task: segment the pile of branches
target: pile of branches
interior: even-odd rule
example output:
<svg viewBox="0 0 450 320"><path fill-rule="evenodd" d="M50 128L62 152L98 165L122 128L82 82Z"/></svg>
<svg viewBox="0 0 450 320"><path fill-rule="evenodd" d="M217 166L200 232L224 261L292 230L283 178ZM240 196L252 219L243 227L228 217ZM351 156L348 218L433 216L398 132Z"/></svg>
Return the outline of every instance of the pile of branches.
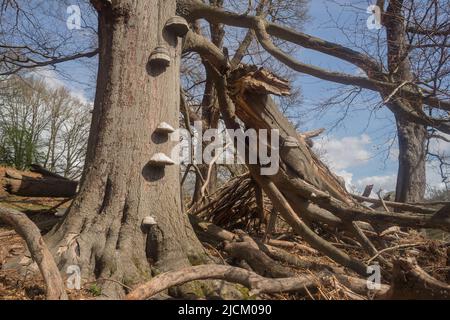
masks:
<svg viewBox="0 0 450 320"><path fill-rule="evenodd" d="M257 193L261 191L257 184L251 177L248 172L245 174L231 178L213 194L208 199L208 201L205 205L203 202L195 204L190 210L192 214L203 220L211 222L216 225L229 230L235 229L252 230L260 230L262 225L266 222L269 211L270 202L266 196L262 199L263 205L259 204L257 200Z"/></svg>
<svg viewBox="0 0 450 320"><path fill-rule="evenodd" d="M385 243L385 248L373 256L367 253L362 244L337 232L327 235L336 241L335 245L347 254L365 261L374 268L364 277L332 261L293 233L285 234L283 240L265 237L255 233L251 234L239 229L230 231L191 215L191 221L198 236L205 245L210 248L209 253L216 258L216 264L201 265L161 274L131 292L126 299L147 299L173 286L196 280L209 279L220 279L240 284L250 289L247 298L312 299L342 299L355 300L378 299L450 299L450 287L446 284L450 279L448 253L449 243L428 239L413 230L403 231L398 228L390 228L381 234L371 233L370 238L377 244ZM369 276L375 271L378 265L381 271L380 283L367 281Z"/></svg>
<svg viewBox="0 0 450 320"><path fill-rule="evenodd" d="M210 246L219 258L217 266L199 266L158 276L132 292L128 298L146 298L170 286L198 279L214 278L240 283L259 294L295 292L303 297L315 298L316 291L324 298L336 297L336 292L344 293L336 298L366 299L373 298L404 299L408 298L449 299L448 270L450 266L448 255L449 242L429 240L419 233L423 229L439 229L445 232L450 231L450 204L397 203L376 199L356 197L347 192L342 183L312 151L304 134L300 134L283 115L270 95L287 95L291 92L288 82L261 68L242 65L225 75L217 74L216 83L220 109L227 128L242 130L237 118L243 122L246 128L277 130L280 134L280 170L272 176L261 175L261 165L247 165L251 178L256 184L255 193L246 193L241 181L232 181L222 188L206 207L196 210L204 220L192 219L199 238ZM258 210L265 212L258 189L263 191L273 207L266 234L261 237L258 233L232 229L236 222L250 219L248 204L256 202ZM270 225L279 218L289 225L290 232L277 235L277 230L271 230ZM208 45L196 42L195 50ZM218 58L216 62L221 63L220 53L216 52ZM252 201L241 197L255 196ZM367 280L373 280L373 290ZM247 151L255 147L247 144ZM246 189L252 183L247 180ZM230 191L237 191L236 197ZM271 239L272 233L278 237Z"/></svg>

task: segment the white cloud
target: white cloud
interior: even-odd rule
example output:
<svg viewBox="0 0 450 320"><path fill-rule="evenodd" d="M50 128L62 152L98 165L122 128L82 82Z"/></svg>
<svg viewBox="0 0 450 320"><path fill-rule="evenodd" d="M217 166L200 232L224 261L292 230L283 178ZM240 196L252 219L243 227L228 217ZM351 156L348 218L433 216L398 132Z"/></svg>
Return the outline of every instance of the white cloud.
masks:
<svg viewBox="0 0 450 320"><path fill-rule="evenodd" d="M346 188L350 191L353 187L352 181L353 177L353 173L349 172L345 170L338 170L340 171L336 171L335 174L342 178L344 180Z"/></svg>
<svg viewBox="0 0 450 320"><path fill-rule="evenodd" d="M427 181L427 185L432 188L443 189L445 189L445 185L442 181L442 176L441 178L439 164L437 161L432 161L427 163L426 169Z"/></svg>
<svg viewBox="0 0 450 320"><path fill-rule="evenodd" d="M362 165L368 162L371 154L366 148L371 144L371 140L369 136L365 134L359 136L345 137L341 139L331 138L325 138L316 141L315 146L316 151L323 156L325 162L329 165L331 169L338 171L352 167Z"/></svg>
<svg viewBox="0 0 450 320"><path fill-rule="evenodd" d="M32 75L43 79L48 86L52 89L56 89L65 86L65 84L62 80L58 78L57 74L54 70L41 68L39 69L35 69L32 73Z"/></svg>
<svg viewBox="0 0 450 320"><path fill-rule="evenodd" d="M371 160L371 149L372 142L370 136L363 134L364 135L346 137L339 139L332 137L325 137L315 142L315 151L330 168L338 175L344 179L347 189L356 192L360 192L364 189L366 185L374 184L374 191L376 192L381 189L387 192L391 191L395 191L397 176L396 172L389 172L391 174L371 175L370 166L374 160ZM429 187L441 189L445 188L445 184L442 181L439 170L439 163L436 161L429 161L426 166L427 184ZM440 139L433 139L430 144L430 151L437 154L450 156L450 143ZM352 168L365 165L368 176L355 178ZM391 149L390 159L398 161L398 148L395 147ZM450 135L443 135L445 138L450 139Z"/></svg>
<svg viewBox="0 0 450 320"><path fill-rule="evenodd" d="M355 69L355 75L358 76L364 77L367 76L366 72L362 69L358 67L358 68Z"/></svg>
<svg viewBox="0 0 450 320"><path fill-rule="evenodd" d="M381 189L385 191L395 191L396 182L397 176L396 174L392 174L390 175L374 176L370 176L359 179L355 182L355 186L358 190L362 190L368 185L373 184L374 186L373 190L376 192Z"/></svg>

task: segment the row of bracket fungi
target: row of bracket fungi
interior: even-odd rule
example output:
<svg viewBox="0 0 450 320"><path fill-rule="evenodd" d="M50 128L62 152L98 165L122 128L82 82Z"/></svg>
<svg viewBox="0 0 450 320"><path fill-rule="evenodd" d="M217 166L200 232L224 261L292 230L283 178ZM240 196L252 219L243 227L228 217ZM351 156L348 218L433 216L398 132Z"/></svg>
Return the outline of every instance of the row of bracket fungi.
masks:
<svg viewBox="0 0 450 320"><path fill-rule="evenodd" d="M169 51L165 45L159 43L157 47L154 49L149 58L149 65L152 66L166 68L170 66L171 60ZM182 17L178 16L174 16L167 20L164 28L168 32L177 37L184 37L189 30L189 26L186 20ZM175 162L169 157L163 153L156 153L151 158L148 164L151 166L164 168L166 166L175 165ZM175 130L172 126L165 122L161 122L154 132L163 135L168 135L174 132ZM151 216L146 216L142 222L142 227L149 228L157 224L155 218Z"/></svg>
<svg viewBox="0 0 450 320"><path fill-rule="evenodd" d="M150 56L149 61L150 66L158 66L166 68L170 65L171 61L170 54L166 46L165 46L160 43L153 51ZM167 21L164 28L168 32L178 37L184 37L189 30L189 26L187 21L182 17L178 16L174 16Z"/></svg>
<svg viewBox="0 0 450 320"><path fill-rule="evenodd" d="M183 17L177 16L169 18L164 27L167 32L168 32L178 37L184 37L189 30L189 26L186 20ZM160 66L164 67L168 67L171 61L169 52L167 48L160 43L153 51L150 56L149 61L150 65ZM158 167L163 167L169 165L174 165L175 163L172 159L163 153L157 153L150 159L149 164L150 165ZM175 132L174 128L165 122L162 122L157 128L154 132L161 134L169 134Z"/></svg>
<svg viewBox="0 0 450 320"><path fill-rule="evenodd" d="M163 153L157 153L153 155L148 163L151 167L163 168L167 166L175 165L175 162L169 157ZM169 135L176 130L169 124L165 122L161 122L155 130L155 133L162 135ZM146 229L150 228L158 224L153 216L146 216L142 221L142 227Z"/></svg>
<svg viewBox="0 0 450 320"><path fill-rule="evenodd" d="M155 153L151 158L148 164L151 166L156 167L163 167L173 165L175 165L175 162L169 157L163 153ZM168 135L174 132L175 132L175 130L172 126L165 122L161 122L158 126L155 131L155 133L163 135Z"/></svg>

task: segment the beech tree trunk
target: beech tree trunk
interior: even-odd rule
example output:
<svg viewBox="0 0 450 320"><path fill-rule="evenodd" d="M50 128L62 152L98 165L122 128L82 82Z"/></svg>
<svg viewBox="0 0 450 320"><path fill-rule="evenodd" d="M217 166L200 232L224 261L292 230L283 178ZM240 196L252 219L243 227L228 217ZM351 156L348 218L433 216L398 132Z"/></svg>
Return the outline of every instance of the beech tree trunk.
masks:
<svg viewBox="0 0 450 320"><path fill-rule="evenodd" d="M83 279L102 278L113 279L131 287L148 279L154 274L190 265L190 259L205 258L202 246L197 239L187 218L181 211L179 166L170 166L163 168L151 167L148 162L154 153L163 152L169 156L173 144L168 138L155 133L155 129L160 122L164 121L176 127L179 120L179 87L180 39L163 31L163 27L168 18L175 15L176 0L147 0L93 1L99 15L99 41L100 55L96 95L85 169L79 192L64 221L48 235L47 240L63 273L68 265L77 265L81 268ZM168 48L172 61L168 68L155 68L148 65L148 59L153 49L162 44ZM106 296L116 298L124 295L124 289L116 282L106 281L102 289ZM141 223L145 216L153 216L157 223L145 231Z"/></svg>
<svg viewBox="0 0 450 320"><path fill-rule="evenodd" d="M397 133L399 149L399 164L396 188L396 202L418 202L422 201L425 193L426 181L426 168L425 164L426 154L426 141L427 131L425 126L398 118L397 121Z"/></svg>
<svg viewBox="0 0 450 320"><path fill-rule="evenodd" d="M390 97L391 93L386 93L387 99L391 101L388 106L395 115L397 124L397 134L399 146L399 164L396 189L396 202L417 202L423 200L426 182L425 166L426 148L426 126L414 123L408 117L402 110L409 109L413 112L417 112L421 111L423 107L421 101L412 102L404 99L400 96L396 95ZM391 76L397 83L406 85L409 82L414 82L415 80L409 59L409 47L406 29L405 19L403 15L403 0L391 0L384 16L388 47L388 65Z"/></svg>

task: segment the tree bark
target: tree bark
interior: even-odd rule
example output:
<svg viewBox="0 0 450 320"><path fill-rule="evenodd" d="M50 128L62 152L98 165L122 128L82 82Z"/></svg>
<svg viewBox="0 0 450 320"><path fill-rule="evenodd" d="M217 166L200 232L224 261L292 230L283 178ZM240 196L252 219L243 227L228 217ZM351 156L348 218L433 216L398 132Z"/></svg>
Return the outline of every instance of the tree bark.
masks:
<svg viewBox="0 0 450 320"><path fill-rule="evenodd" d="M396 188L396 202L417 202L422 201L425 193L426 183L426 168L425 164L426 156L426 142L427 131L425 126L408 121L399 117L396 122L397 124L397 131L399 150L399 164Z"/></svg>
<svg viewBox="0 0 450 320"><path fill-rule="evenodd" d="M104 284L102 292L109 297L116 298L123 296L124 292L117 281L131 287L148 279L154 274L190 265L190 258L204 258L204 252L187 219L181 212L179 166L153 167L148 162L154 153L163 152L170 156L171 149L174 145L167 137L155 133L156 126L163 121L176 127L179 117L179 84L180 42L175 36L162 31L166 20L175 14L176 0L157 0L91 1L99 14L99 65L96 94L86 162L79 193L62 223L48 235L47 239L61 269L73 264L81 267L83 279L102 278L115 279ZM172 59L169 67L161 68L148 65L148 59L153 49L160 45L166 45ZM144 231L141 225L145 216L153 216L157 224Z"/></svg>
<svg viewBox="0 0 450 320"><path fill-rule="evenodd" d="M387 104L395 116L397 125L397 134L399 146L399 164L396 191L396 202L418 202L423 200L426 182L425 165L426 150L425 145L427 132L426 126L414 123L402 110L409 110L413 113L423 113L422 108L422 102L418 99L414 101L405 100L401 95L395 94L391 98L391 93L385 92L384 95L387 100L393 100ZM386 29L388 49L388 67L392 78L395 82L403 84L412 83L415 81L409 58L405 19L403 15L403 0L391 0L383 19Z"/></svg>

